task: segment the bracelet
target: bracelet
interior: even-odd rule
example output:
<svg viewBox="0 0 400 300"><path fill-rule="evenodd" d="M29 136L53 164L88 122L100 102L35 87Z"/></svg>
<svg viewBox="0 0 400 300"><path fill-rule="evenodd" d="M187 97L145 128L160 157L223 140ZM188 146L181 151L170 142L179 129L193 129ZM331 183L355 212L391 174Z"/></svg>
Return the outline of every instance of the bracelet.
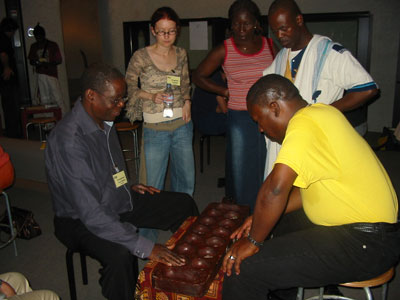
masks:
<svg viewBox="0 0 400 300"><path fill-rule="evenodd" d="M250 232L247 237L248 240L253 244L259 248L262 246L263 246L263 242L258 242L251 237L250 234Z"/></svg>
<svg viewBox="0 0 400 300"><path fill-rule="evenodd" d="M184 102L188 101L191 102L191 99L189 97L188 99L184 99Z"/></svg>

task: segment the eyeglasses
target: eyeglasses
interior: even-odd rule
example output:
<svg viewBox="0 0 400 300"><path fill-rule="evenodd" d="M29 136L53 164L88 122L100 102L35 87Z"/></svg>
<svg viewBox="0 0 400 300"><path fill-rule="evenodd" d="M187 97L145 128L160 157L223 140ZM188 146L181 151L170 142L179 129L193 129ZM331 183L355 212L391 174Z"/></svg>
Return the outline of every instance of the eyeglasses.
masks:
<svg viewBox="0 0 400 300"><path fill-rule="evenodd" d="M171 29L173 30L165 31L161 30L159 31L155 31L156 35L161 36L169 35L173 36L177 34L177 30L175 29Z"/></svg>
<svg viewBox="0 0 400 300"><path fill-rule="evenodd" d="M110 102L115 106L116 106L120 103L124 104L130 99L127 96L116 99L110 99L102 93L101 93L96 90L96 94L97 93L107 99L109 99Z"/></svg>

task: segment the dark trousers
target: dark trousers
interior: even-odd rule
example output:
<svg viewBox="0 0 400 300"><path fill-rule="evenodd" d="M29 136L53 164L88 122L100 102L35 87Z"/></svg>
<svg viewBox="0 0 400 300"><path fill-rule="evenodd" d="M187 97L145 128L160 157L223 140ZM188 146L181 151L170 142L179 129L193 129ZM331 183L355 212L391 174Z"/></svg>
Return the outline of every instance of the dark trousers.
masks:
<svg viewBox="0 0 400 300"><path fill-rule="evenodd" d="M20 138L22 134L21 127L20 114L18 94L18 90L17 82L15 77L14 77L7 81L0 81L0 93L5 122L5 136L13 138Z"/></svg>
<svg viewBox="0 0 400 300"><path fill-rule="evenodd" d="M244 299L248 300L255 299L266 299L268 293L273 290L297 287L318 287L352 281L360 281L372 278L383 273L396 264L400 253L400 231L391 232L367 233L352 229L348 226L319 226L310 224L304 217L301 212L296 212L292 215L284 216L278 225L272 238L266 241L257 254L246 259L241 263L239 275L233 274L229 277L225 276L223 288L223 299L229 300ZM286 228L283 230L278 229L280 225Z"/></svg>
<svg viewBox="0 0 400 300"><path fill-rule="evenodd" d="M67 247L74 250L80 251L100 262L102 267L100 270L100 283L104 297L111 300L121 300L134 299L134 294L137 277L137 258L128 249L121 245L98 237L90 232L80 220L76 220L69 218L63 218L55 217L54 221L56 237ZM159 194L151 195L146 193L144 195L133 193L134 200L134 211L124 213L120 215L122 222L128 222L139 228L143 227L148 228L176 231L184 220L189 216L198 215L198 209L192 198L188 194L169 192L162 192Z"/></svg>

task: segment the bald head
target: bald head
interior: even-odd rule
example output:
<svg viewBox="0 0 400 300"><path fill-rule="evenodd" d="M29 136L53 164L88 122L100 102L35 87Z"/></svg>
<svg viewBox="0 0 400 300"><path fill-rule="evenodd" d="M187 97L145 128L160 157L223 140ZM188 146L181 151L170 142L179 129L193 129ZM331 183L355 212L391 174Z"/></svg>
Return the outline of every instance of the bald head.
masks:
<svg viewBox="0 0 400 300"><path fill-rule="evenodd" d="M247 95L247 107L254 105L265 106L272 100L291 101L298 100L302 100L298 90L291 81L286 78L276 74L269 74L259 79L250 89Z"/></svg>

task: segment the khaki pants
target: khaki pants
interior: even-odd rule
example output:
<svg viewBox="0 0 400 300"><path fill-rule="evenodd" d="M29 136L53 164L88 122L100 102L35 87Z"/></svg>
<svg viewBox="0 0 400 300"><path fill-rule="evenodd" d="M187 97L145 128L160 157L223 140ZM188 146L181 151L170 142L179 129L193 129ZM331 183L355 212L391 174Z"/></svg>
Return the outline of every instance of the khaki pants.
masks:
<svg viewBox="0 0 400 300"><path fill-rule="evenodd" d="M29 285L29 283L25 276L20 273L11 272L9 273L0 274L0 279L6 282L14 288L16 295L10 298L5 298L12 300L58 300L60 299L57 294L49 290L41 290L33 291Z"/></svg>

